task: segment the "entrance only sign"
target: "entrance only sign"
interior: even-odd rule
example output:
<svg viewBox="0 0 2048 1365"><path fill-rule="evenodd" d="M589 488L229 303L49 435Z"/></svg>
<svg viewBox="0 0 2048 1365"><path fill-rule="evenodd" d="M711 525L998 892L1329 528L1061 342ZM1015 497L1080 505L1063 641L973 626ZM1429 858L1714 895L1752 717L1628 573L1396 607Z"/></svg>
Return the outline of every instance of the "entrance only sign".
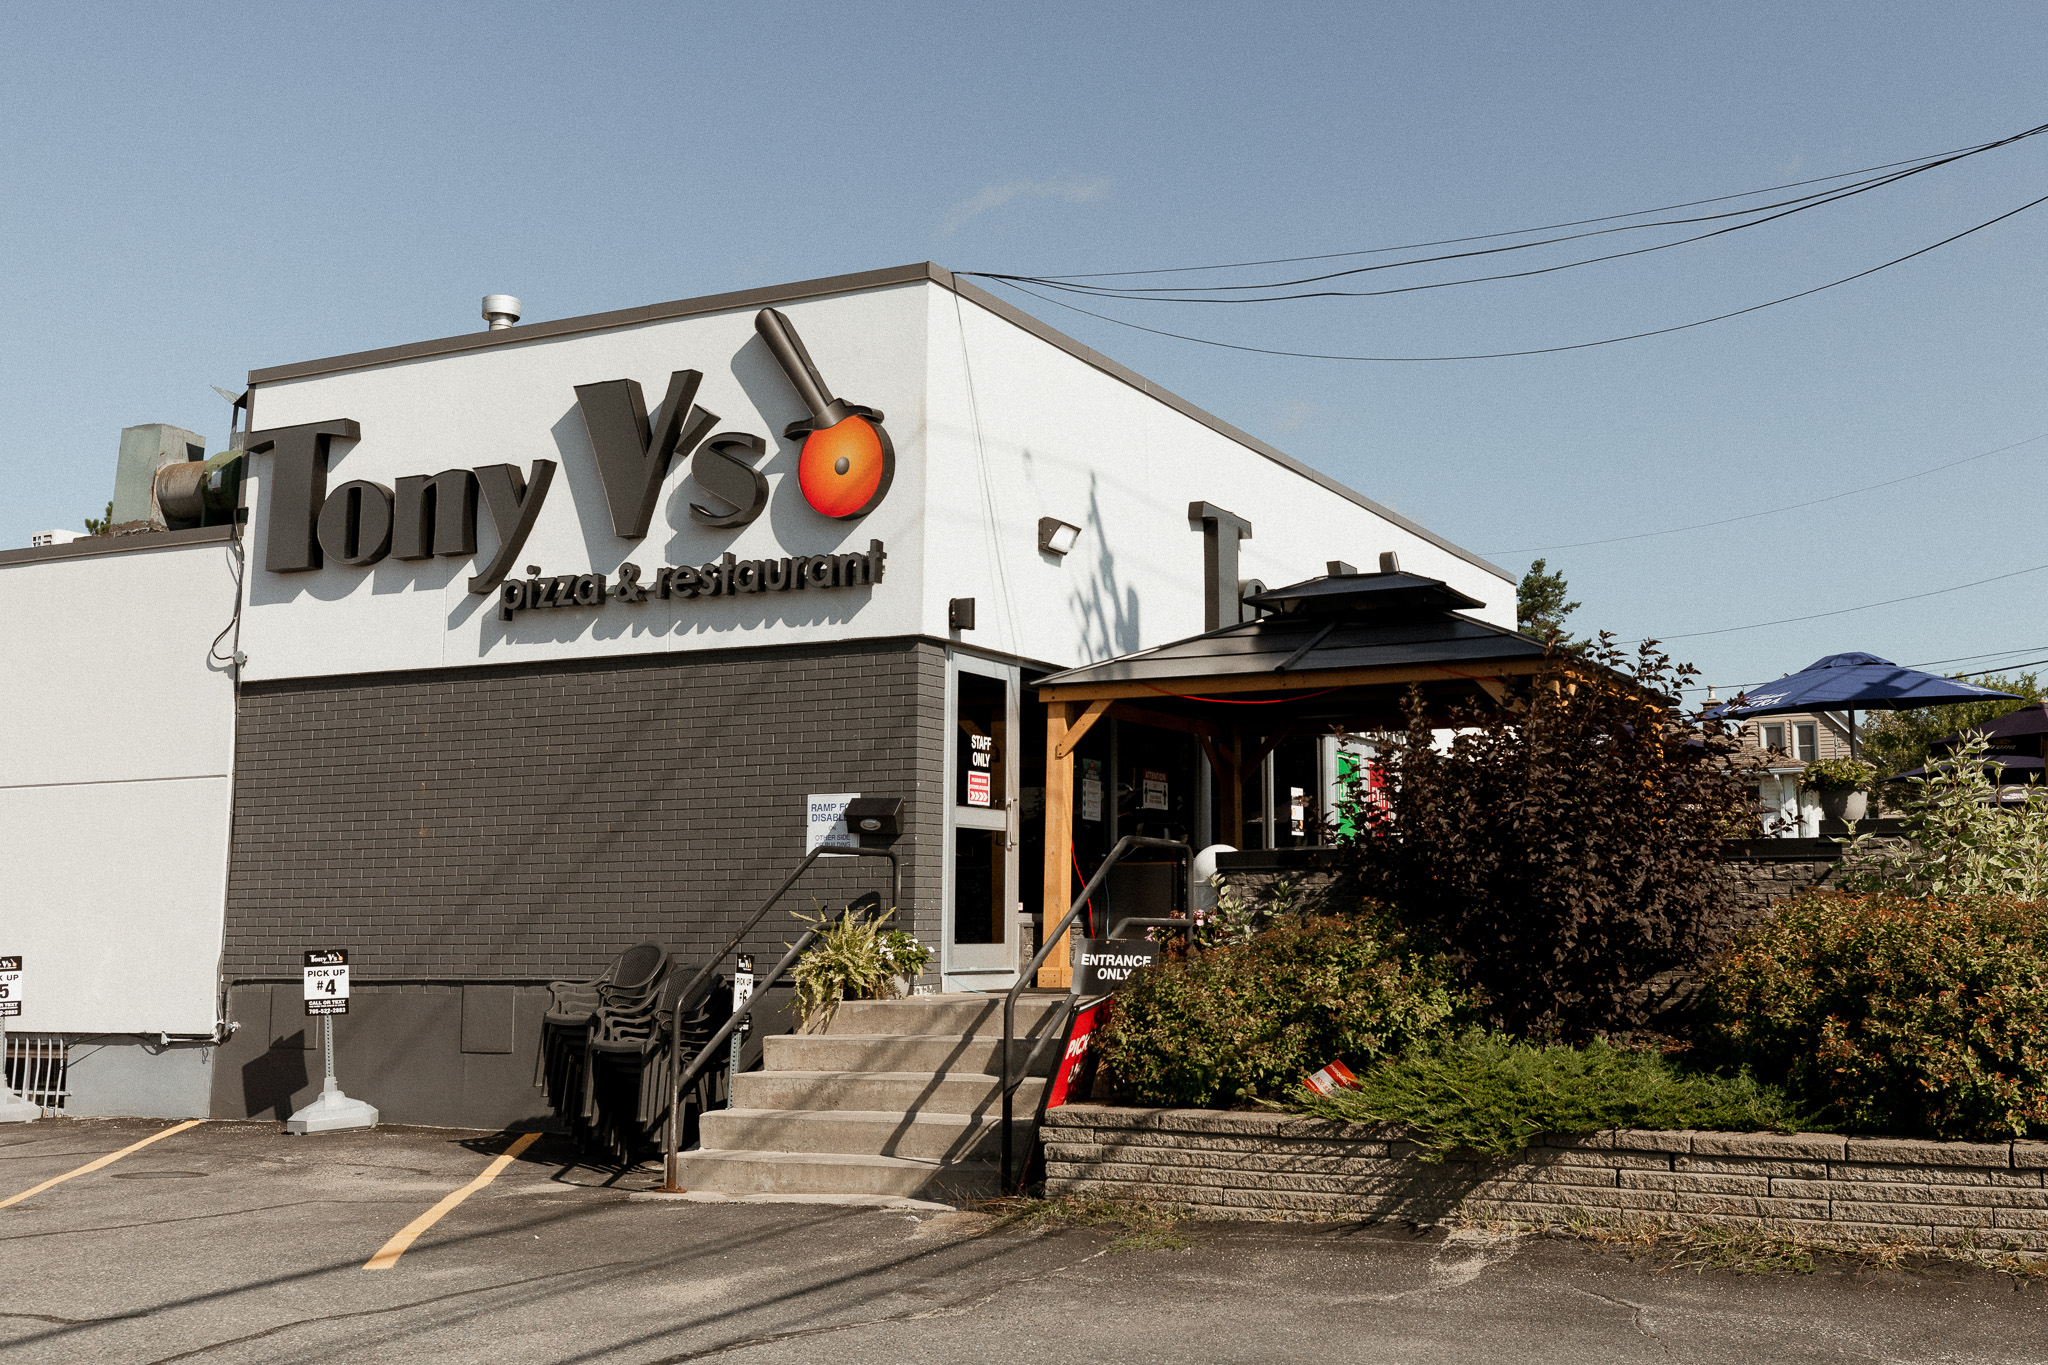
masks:
<svg viewBox="0 0 2048 1365"><path fill-rule="evenodd" d="M347 1014L350 990L347 950L330 949L326 950L309 950L304 953L304 987L305 1013L309 1016Z"/></svg>
<svg viewBox="0 0 2048 1365"><path fill-rule="evenodd" d="M16 1017L22 1013L22 993L23 959L22 955L0 955L0 1017Z"/></svg>
<svg viewBox="0 0 2048 1365"><path fill-rule="evenodd" d="M1165 946L1143 939L1123 939L1107 940L1081 939L1078 946L1072 990L1077 997L1112 995L1128 982L1133 972L1163 959Z"/></svg>

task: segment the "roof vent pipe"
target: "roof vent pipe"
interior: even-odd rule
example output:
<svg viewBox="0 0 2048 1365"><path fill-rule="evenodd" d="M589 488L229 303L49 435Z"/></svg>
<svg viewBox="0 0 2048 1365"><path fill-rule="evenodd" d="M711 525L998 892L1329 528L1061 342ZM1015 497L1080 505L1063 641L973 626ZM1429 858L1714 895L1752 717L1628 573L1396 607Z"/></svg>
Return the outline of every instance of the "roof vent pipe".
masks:
<svg viewBox="0 0 2048 1365"><path fill-rule="evenodd" d="M519 298L506 294L493 294L482 297L482 315L492 331L510 328L520 320L522 304Z"/></svg>

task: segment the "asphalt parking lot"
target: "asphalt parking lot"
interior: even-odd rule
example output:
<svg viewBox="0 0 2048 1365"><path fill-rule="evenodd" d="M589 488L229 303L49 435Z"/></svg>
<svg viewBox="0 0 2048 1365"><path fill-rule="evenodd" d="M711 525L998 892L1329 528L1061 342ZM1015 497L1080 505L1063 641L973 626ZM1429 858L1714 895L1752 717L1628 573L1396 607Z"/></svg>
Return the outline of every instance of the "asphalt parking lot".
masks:
<svg viewBox="0 0 2048 1365"><path fill-rule="evenodd" d="M922 1361L2041 1361L2048 1358L2048 1287L1961 1266L1901 1273L1832 1265L1802 1277L1673 1270L1573 1242L1333 1225L1203 1224L1182 1248L1117 1250L1108 1230L995 1228L991 1215L924 1208L652 1199L653 1171L619 1177L575 1165L559 1139L542 1135L505 1160L517 1135L405 1128L288 1139L271 1123L47 1120L0 1132L0 1351L9 1362L250 1362L317 1358L353 1362L812 1362L822 1357ZM59 1179L154 1136L111 1162Z"/></svg>

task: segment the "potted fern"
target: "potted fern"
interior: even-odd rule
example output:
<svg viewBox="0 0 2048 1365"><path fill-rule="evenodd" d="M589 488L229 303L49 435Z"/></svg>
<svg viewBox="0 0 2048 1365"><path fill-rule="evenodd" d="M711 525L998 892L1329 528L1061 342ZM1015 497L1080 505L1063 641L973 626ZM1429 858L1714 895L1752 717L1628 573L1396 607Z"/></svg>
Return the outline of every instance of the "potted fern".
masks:
<svg viewBox="0 0 2048 1365"><path fill-rule="evenodd" d="M1801 773L1801 785L1818 793L1823 814L1832 820L1859 821L1866 817L1868 806L1867 791L1877 775L1873 764L1854 758L1838 757L1809 762Z"/></svg>
<svg viewBox="0 0 2048 1365"><path fill-rule="evenodd" d="M847 914L833 918L821 908L815 918L795 912L795 917L820 931L817 939L798 960L792 972L796 1005L804 1033L823 1033L843 999L892 999L905 995L931 959L931 949L906 931L885 927L896 912L893 908L874 916Z"/></svg>

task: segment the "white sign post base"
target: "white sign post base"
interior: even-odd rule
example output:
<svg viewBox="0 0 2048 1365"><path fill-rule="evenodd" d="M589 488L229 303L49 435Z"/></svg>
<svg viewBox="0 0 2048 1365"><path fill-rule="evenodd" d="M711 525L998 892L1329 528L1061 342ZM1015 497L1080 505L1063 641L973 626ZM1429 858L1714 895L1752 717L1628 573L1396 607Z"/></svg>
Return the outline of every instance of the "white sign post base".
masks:
<svg viewBox="0 0 2048 1365"><path fill-rule="evenodd" d="M379 1119L379 1110L363 1101L349 1098L340 1089L334 1075L327 1074L321 1095L308 1105L291 1116L285 1127L286 1134L297 1135L377 1126Z"/></svg>
<svg viewBox="0 0 2048 1365"><path fill-rule="evenodd" d="M40 1106L21 1097L3 1084L0 1084L0 1123L27 1122L38 1119L42 1112Z"/></svg>

